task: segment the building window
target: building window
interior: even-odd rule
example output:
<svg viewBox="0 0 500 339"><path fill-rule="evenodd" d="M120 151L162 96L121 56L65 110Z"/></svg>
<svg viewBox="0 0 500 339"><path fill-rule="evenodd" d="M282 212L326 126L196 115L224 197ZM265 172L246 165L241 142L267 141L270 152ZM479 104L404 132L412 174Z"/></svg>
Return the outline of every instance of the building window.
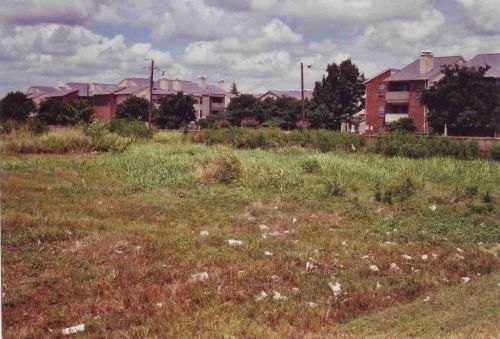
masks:
<svg viewBox="0 0 500 339"><path fill-rule="evenodd" d="M211 100L212 98L212 103L222 103L224 102L224 98L222 97L212 97Z"/></svg>
<svg viewBox="0 0 500 339"><path fill-rule="evenodd" d="M388 105L387 112L387 113L392 114L408 114L409 110L409 106L407 104L405 105Z"/></svg>
<svg viewBox="0 0 500 339"><path fill-rule="evenodd" d="M379 96L385 96L385 91L386 87L385 84L381 83L380 85L379 83L378 92Z"/></svg>
<svg viewBox="0 0 500 339"><path fill-rule="evenodd" d="M377 111L379 117L384 117L385 111L385 106L379 106L378 111L378 113Z"/></svg>
<svg viewBox="0 0 500 339"><path fill-rule="evenodd" d="M392 92L408 92L409 90L409 84L407 83L390 83L389 86L389 91Z"/></svg>

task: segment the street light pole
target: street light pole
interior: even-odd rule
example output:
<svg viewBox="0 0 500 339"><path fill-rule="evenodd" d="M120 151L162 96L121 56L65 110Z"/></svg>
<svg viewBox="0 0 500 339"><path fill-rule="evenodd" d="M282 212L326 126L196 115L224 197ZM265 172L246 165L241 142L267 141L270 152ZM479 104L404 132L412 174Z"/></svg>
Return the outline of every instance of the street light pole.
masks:
<svg viewBox="0 0 500 339"><path fill-rule="evenodd" d="M302 61L301 63L301 118L304 122L305 118L305 113L304 96L304 66Z"/></svg>

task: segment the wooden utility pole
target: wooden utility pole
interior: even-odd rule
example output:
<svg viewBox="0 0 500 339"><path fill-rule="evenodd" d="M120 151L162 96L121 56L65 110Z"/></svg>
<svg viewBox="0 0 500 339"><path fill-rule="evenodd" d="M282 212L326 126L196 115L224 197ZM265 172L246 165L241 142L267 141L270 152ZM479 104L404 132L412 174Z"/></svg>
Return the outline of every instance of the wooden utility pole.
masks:
<svg viewBox="0 0 500 339"><path fill-rule="evenodd" d="M302 61L301 63L301 118L304 122L305 118L305 113L304 96L304 66Z"/></svg>
<svg viewBox="0 0 500 339"><path fill-rule="evenodd" d="M149 98L149 111L148 128L151 128L152 121L153 105L153 83L154 85L153 78L154 65L154 61L152 58L151 62L150 75Z"/></svg>

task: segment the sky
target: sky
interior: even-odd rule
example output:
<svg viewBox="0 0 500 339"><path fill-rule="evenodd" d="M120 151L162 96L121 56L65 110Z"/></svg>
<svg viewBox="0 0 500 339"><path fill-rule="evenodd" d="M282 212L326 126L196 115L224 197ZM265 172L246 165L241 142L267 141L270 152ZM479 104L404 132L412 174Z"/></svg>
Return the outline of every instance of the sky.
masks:
<svg viewBox="0 0 500 339"><path fill-rule="evenodd" d="M500 52L500 4L496 0L228 0L7 0L0 8L0 96L12 90L26 90L29 85L55 85L71 81L116 83L126 76L148 77L148 59L153 59L162 70L154 75L195 81L199 75L206 75L210 84L222 79L226 80L226 90L234 79L242 92L259 93L272 89L283 90L300 88L300 61L313 66L304 73L306 88L313 88L315 81L320 80L328 64L351 58L367 78L389 67L399 68L416 59L422 50L431 51L436 55L461 55L468 59L477 54Z"/></svg>

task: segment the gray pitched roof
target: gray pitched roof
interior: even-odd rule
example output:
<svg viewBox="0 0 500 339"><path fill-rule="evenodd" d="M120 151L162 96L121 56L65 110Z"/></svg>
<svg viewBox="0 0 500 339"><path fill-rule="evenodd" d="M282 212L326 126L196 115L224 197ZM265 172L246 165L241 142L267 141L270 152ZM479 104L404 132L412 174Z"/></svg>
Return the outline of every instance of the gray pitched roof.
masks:
<svg viewBox="0 0 500 339"><path fill-rule="evenodd" d="M59 89L53 86L45 86L41 85L43 86L30 86L26 92L26 94L33 93L35 94L39 92L39 93L43 94L53 92Z"/></svg>
<svg viewBox="0 0 500 339"><path fill-rule="evenodd" d="M465 63L465 66L470 67L490 66L491 68L487 71L486 76L491 77L500 78L500 53L494 53L490 54L480 54L476 56L472 59Z"/></svg>
<svg viewBox="0 0 500 339"><path fill-rule="evenodd" d="M112 94L126 87L121 87L117 85L111 84L95 84L99 87L97 90L93 91L90 92L90 95L105 95Z"/></svg>
<svg viewBox="0 0 500 339"><path fill-rule="evenodd" d="M262 97L266 95L273 95L277 97L285 96L294 98L299 99L301 99L301 90L290 90L286 91L282 90L270 90L265 93L260 95L259 97ZM313 90L304 90L304 98L312 98L313 94Z"/></svg>
<svg viewBox="0 0 500 339"><path fill-rule="evenodd" d="M52 92L47 95L47 97L63 97L69 94L74 93L79 91L76 89L59 89L58 91Z"/></svg>
<svg viewBox="0 0 500 339"><path fill-rule="evenodd" d="M88 92L89 91L90 91L89 85L88 83L76 82L68 82L63 85L63 86L70 89L74 90L78 90L80 96L87 96Z"/></svg>
<svg viewBox="0 0 500 339"><path fill-rule="evenodd" d="M149 87L147 86L128 86L130 87L125 87L120 90L117 91L113 94L122 95L132 95L138 92L147 88Z"/></svg>
<svg viewBox="0 0 500 339"><path fill-rule="evenodd" d="M423 74L420 73L420 59L415 60L410 64L401 69L400 71L385 80L388 81L400 81L423 80L431 80L435 78L441 74L441 67L447 65L456 63L460 61L464 61L461 56L447 56L443 57L433 57L433 67L431 71L427 73Z"/></svg>

